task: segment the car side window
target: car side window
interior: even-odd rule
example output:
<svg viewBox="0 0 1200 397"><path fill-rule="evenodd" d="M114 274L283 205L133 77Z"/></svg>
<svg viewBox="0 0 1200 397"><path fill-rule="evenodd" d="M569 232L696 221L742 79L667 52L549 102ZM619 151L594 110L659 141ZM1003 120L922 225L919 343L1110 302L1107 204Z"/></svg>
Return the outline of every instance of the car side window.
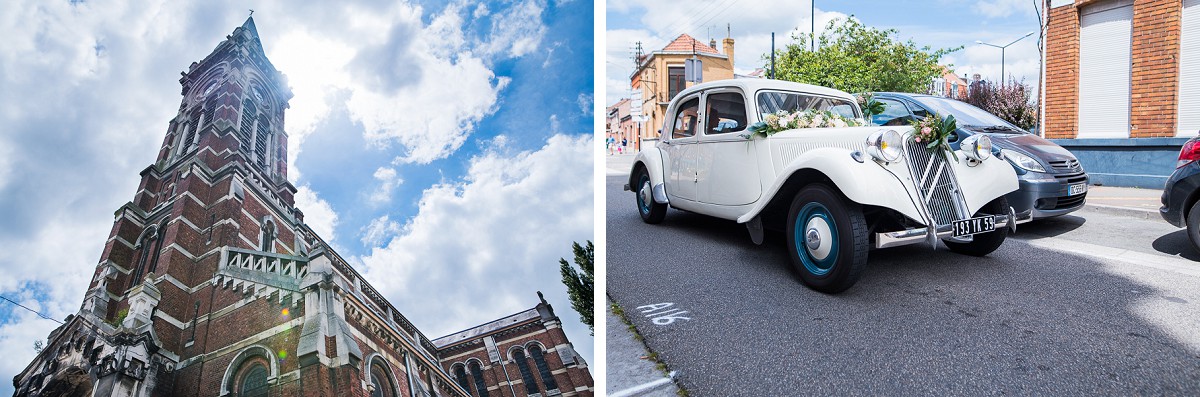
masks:
<svg viewBox="0 0 1200 397"><path fill-rule="evenodd" d="M745 101L741 93L734 92L708 94L706 104L706 134L721 134L745 130L747 124L747 119Z"/></svg>
<svg viewBox="0 0 1200 397"><path fill-rule="evenodd" d="M907 117L911 118L912 115L904 104L895 100L883 98L876 98L877 101L885 105L883 112L872 116L872 123L876 125L888 125L907 124L909 120L905 119Z"/></svg>
<svg viewBox="0 0 1200 397"><path fill-rule="evenodd" d="M677 111L674 121L673 126L672 138L687 138L695 135L698 122L699 98L697 97L688 100L682 103Z"/></svg>

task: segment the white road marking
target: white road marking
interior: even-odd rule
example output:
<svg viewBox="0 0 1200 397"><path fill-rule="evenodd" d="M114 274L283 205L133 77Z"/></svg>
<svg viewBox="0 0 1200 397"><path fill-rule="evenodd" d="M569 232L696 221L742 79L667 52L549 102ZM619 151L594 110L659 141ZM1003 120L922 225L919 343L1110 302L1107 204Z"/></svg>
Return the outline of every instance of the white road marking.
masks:
<svg viewBox="0 0 1200 397"><path fill-rule="evenodd" d="M681 315L689 313L677 308L673 308L674 303L670 302L659 303L640 306L636 308L648 318L652 318L653 323L657 325L667 325L671 324L677 320L691 321L691 317L684 317Z"/></svg>
<svg viewBox="0 0 1200 397"><path fill-rule="evenodd" d="M1181 274L1200 278L1200 263L1185 259L1162 255L1158 255L1119 248L1116 248L1052 237L1025 240L1021 240L1033 246L1050 250L1116 261L1134 265L1175 272Z"/></svg>
<svg viewBox="0 0 1200 397"><path fill-rule="evenodd" d="M629 388L614 393L606 394L610 397L625 397L641 395L650 391L671 383L676 373L674 370L667 377L640 385Z"/></svg>

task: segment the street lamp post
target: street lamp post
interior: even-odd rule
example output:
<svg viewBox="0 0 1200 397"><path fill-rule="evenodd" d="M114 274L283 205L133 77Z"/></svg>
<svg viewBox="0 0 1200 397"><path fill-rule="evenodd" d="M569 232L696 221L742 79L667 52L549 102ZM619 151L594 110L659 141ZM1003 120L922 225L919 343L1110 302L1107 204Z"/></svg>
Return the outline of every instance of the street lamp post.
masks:
<svg viewBox="0 0 1200 397"><path fill-rule="evenodd" d="M1036 32L1031 31L1024 35L1003 46L987 43L981 42L983 41L976 40L975 43L994 47L1000 48L1002 52L1001 69L1001 82L1003 87L1005 83L1004 67L1005 59L1005 49L1010 46L1023 39L1029 36Z"/></svg>

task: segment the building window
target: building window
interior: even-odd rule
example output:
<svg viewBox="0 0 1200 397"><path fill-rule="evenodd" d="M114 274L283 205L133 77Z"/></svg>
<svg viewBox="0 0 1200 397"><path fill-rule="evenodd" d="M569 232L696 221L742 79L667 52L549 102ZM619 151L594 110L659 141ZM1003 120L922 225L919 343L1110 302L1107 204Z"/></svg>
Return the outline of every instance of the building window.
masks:
<svg viewBox="0 0 1200 397"><path fill-rule="evenodd" d="M455 379L459 386L466 390L470 391L465 368L462 364L458 364L454 366L453 371Z"/></svg>
<svg viewBox="0 0 1200 397"><path fill-rule="evenodd" d="M263 359L259 357L244 362L239 370L239 375L237 378L235 396L242 397L267 397L269 384L267 382L269 371Z"/></svg>
<svg viewBox="0 0 1200 397"><path fill-rule="evenodd" d="M668 77L669 97L665 99L668 101L676 96L681 91L686 88L685 77L685 68L681 66L679 67L668 67Z"/></svg>
<svg viewBox="0 0 1200 397"><path fill-rule="evenodd" d="M540 391L537 385L531 370L530 369L525 355L523 350L518 348L512 352L513 360L515 360L522 376L523 383L525 384L526 390L528 395L536 394Z"/></svg>
<svg viewBox="0 0 1200 397"><path fill-rule="evenodd" d="M218 105L215 96L205 101L203 117L204 121L207 125L212 125L215 120L215 110Z"/></svg>
<svg viewBox="0 0 1200 397"><path fill-rule="evenodd" d="M238 139L240 144L243 149L250 146L250 139L253 129L255 117L255 111L253 102L248 98L244 99L242 105L243 109L240 125L238 132Z"/></svg>
<svg viewBox="0 0 1200 397"><path fill-rule="evenodd" d="M266 219L263 224L262 231L262 240L259 249L265 252L274 252L274 242L277 236L277 231L274 222L270 219Z"/></svg>
<svg viewBox="0 0 1200 397"><path fill-rule="evenodd" d="M372 361L370 372L371 392L371 397L396 397L396 390L389 375L390 372L384 363L378 357Z"/></svg>
<svg viewBox="0 0 1200 397"><path fill-rule="evenodd" d="M559 388L544 358L544 353L538 345L533 345L529 347L529 352L535 362L536 366L538 370L544 385L547 390L555 390Z"/></svg>
<svg viewBox="0 0 1200 397"><path fill-rule="evenodd" d="M489 397L488 389L483 376L481 365L479 361L472 361L469 365L471 376L473 379L475 387L478 397Z"/></svg>
<svg viewBox="0 0 1200 397"><path fill-rule="evenodd" d="M269 131L269 123L266 115L260 115L256 129L255 140L255 156L259 165L264 167L267 163L268 159Z"/></svg>

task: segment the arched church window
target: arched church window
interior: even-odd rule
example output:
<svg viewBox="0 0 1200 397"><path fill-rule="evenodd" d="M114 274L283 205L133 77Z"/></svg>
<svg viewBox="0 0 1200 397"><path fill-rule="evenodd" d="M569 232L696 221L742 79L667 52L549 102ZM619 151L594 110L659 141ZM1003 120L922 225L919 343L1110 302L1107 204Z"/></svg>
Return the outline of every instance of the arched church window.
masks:
<svg viewBox="0 0 1200 397"><path fill-rule="evenodd" d="M391 380L390 371L382 360L377 357L372 362L370 367L371 397L396 397L396 389Z"/></svg>
<svg viewBox="0 0 1200 397"><path fill-rule="evenodd" d="M275 224L271 219L266 219L263 224L262 237L261 244L259 248L261 251L268 252L274 252L274 242L277 236L277 232Z"/></svg>
<svg viewBox="0 0 1200 397"><path fill-rule="evenodd" d="M467 377L465 367L461 364L457 364L453 367L453 371L455 378L455 380L458 384L461 387L465 390L471 390L467 381Z"/></svg>
<svg viewBox="0 0 1200 397"><path fill-rule="evenodd" d="M548 390L554 390L559 388L544 358L544 353L539 345L534 344L529 347L529 354L533 359L538 370L544 386Z"/></svg>
<svg viewBox="0 0 1200 397"><path fill-rule="evenodd" d="M266 115L263 114L259 116L255 136L255 158L260 166L265 166L268 161L270 131L269 127L270 127L268 119Z"/></svg>
<svg viewBox="0 0 1200 397"><path fill-rule="evenodd" d="M157 225L152 225L144 230L136 242L135 248L139 253L137 262L134 265L132 270L128 288L132 288L142 282L142 279L145 274L146 267L151 255L155 253L154 247L159 245L155 243L159 240Z"/></svg>
<svg viewBox="0 0 1200 397"><path fill-rule="evenodd" d="M470 372L474 382L475 388L479 397L489 397L486 384L483 375L481 365L479 361L470 361L469 366Z"/></svg>
<svg viewBox="0 0 1200 397"><path fill-rule="evenodd" d="M249 147L255 119L256 111L253 102L248 98L244 98L242 105L242 113L240 127L237 134L240 145L244 149Z"/></svg>
<svg viewBox="0 0 1200 397"><path fill-rule="evenodd" d="M527 359L523 349L519 348L513 351L512 356L517 363L518 368L522 376L522 380L525 385L527 393L531 395L539 392L540 391L537 385L532 372L529 367Z"/></svg>
<svg viewBox="0 0 1200 397"><path fill-rule="evenodd" d="M267 382L269 371L263 358L256 357L243 363L236 378L236 390L234 395L238 397L267 397L269 386Z"/></svg>
<svg viewBox="0 0 1200 397"><path fill-rule="evenodd" d="M215 97L209 97L205 102L204 107L204 111L203 116L205 125L212 125L215 120L215 110L218 104Z"/></svg>

